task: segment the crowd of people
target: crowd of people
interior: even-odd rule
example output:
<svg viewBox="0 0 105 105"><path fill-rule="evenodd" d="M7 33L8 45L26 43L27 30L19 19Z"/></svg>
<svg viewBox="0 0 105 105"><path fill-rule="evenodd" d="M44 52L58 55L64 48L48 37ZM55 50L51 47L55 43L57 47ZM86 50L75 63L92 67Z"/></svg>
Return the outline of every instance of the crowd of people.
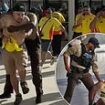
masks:
<svg viewBox="0 0 105 105"><path fill-rule="evenodd" d="M86 35L86 33L90 33L94 32L97 33L95 32L100 33L105 33L104 24L105 26L105 20L104 22L105 16L105 6L103 6L99 8L96 9L98 10L96 10L94 15L91 11L91 8L87 6L86 6L82 8L79 9L81 10L78 10L78 12L75 18L75 20L73 28L74 34L73 33L73 38L74 38L81 35Z"/></svg>
<svg viewBox="0 0 105 105"><path fill-rule="evenodd" d="M48 51L49 53L50 51L51 46L53 51L51 54L51 64L53 64L54 60L54 56L58 56L60 52L61 48L61 38L60 38L63 34L64 31L66 37L67 35L66 31L62 23L65 21L64 16L59 12L53 12L49 9L45 9L43 12L43 16L40 20L35 13L31 10L27 12L25 7L24 4L18 2L13 5L13 8L9 9L0 15L0 37L2 42L1 44L2 50L1 52L3 64L4 64L6 72L6 80L3 94L0 95L0 99L7 98L11 97L11 93L15 92L15 98L14 105L19 105L23 99L22 94L19 89L19 82L22 89L23 94L27 94L29 92L29 88L27 83L26 81L26 77L27 69L26 71L27 63L27 56L25 53L27 48L28 57L29 55L30 59L32 78L33 84L35 85L36 95L36 101L35 99L36 104L41 103L41 98L43 93L42 84L42 77L40 64L42 67L45 62L47 55ZM4 5L4 1L0 0L1 5ZM19 81L17 77L17 76L17 72L19 76ZM58 36L58 38L54 37L52 36ZM52 48L54 47L56 47L56 48Z"/></svg>

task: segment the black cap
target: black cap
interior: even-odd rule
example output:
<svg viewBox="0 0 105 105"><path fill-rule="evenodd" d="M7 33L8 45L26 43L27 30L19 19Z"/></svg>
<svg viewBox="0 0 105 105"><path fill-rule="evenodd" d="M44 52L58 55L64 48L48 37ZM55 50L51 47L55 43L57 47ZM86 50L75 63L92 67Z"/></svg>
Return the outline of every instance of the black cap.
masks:
<svg viewBox="0 0 105 105"><path fill-rule="evenodd" d="M25 12L25 8L24 4L20 3L15 3L12 9L12 11L16 11Z"/></svg>
<svg viewBox="0 0 105 105"><path fill-rule="evenodd" d="M99 43L99 42L95 37L91 37L88 42L89 42L93 44L95 48L100 48Z"/></svg>

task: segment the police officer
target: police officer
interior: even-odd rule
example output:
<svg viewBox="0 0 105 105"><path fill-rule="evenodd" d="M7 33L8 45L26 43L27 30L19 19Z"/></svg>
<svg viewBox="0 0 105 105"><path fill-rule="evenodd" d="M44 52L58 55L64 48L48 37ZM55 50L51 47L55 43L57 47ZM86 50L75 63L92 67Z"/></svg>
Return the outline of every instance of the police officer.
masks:
<svg viewBox="0 0 105 105"><path fill-rule="evenodd" d="M41 71L39 65L40 65L41 51L40 53L41 49L40 50L41 46L41 43L38 32L37 31L36 26L33 31L32 35L26 38L25 43L28 53L29 56L31 61L31 65L32 75L33 79L32 79L34 86L35 84L36 92L36 97L37 95L36 99L36 103L41 103L41 95L43 94L42 85L42 76ZM30 18L31 22L35 22L37 19L36 15L33 13L27 13L27 16Z"/></svg>
<svg viewBox="0 0 105 105"><path fill-rule="evenodd" d="M10 32L11 31L15 31L13 30L17 31L21 30L25 28L27 30L31 28L32 27L34 27L32 34L28 37L26 38L25 42L26 46L31 62L31 66L33 79L32 80L35 86L36 91L37 95L36 99L36 103L40 103L41 101L41 96L43 92L42 89L42 78L41 71L39 67L40 53L39 54L40 48L40 39L39 37L36 29L35 26L37 23L37 16L33 13L27 13L26 15L30 18L30 22L27 24L22 25L17 27L15 26L9 27ZM8 73L6 76L6 83L4 89L4 93L0 95L0 98L7 98L11 97L11 92L12 94L13 90L10 80L10 76Z"/></svg>
<svg viewBox="0 0 105 105"><path fill-rule="evenodd" d="M40 65L41 51L40 53L41 49L40 50L41 46L41 43L39 35L37 30L36 27L33 31L32 35L27 38L26 37L25 43L28 53L29 56L31 61L31 67L33 79L32 78L33 84L34 84L36 88L36 92L37 96L36 99L36 103L41 103L41 95L43 94L42 85L42 77L41 70L39 66ZM29 17L31 21L35 22L37 18L35 14L33 13L27 13L28 18Z"/></svg>
<svg viewBox="0 0 105 105"><path fill-rule="evenodd" d="M65 68L67 71L68 82L66 91L64 97L67 101L68 102L69 102L70 104L71 100L75 86L76 86L76 82L79 78L81 80L88 90L89 92L89 105L92 105L93 100L91 95L91 91L94 85L94 84L91 74L89 72L91 66L92 66L93 74L94 72L95 76L99 82L101 81L99 76L98 67L96 63L95 62L95 56L96 56L94 51L98 46L99 48L99 42L95 37L91 37L86 45L82 44L80 40L74 39L75 40L71 43L69 45L67 49L64 53L63 55L64 59ZM69 56L71 60L70 59L70 63L69 65L68 60Z"/></svg>

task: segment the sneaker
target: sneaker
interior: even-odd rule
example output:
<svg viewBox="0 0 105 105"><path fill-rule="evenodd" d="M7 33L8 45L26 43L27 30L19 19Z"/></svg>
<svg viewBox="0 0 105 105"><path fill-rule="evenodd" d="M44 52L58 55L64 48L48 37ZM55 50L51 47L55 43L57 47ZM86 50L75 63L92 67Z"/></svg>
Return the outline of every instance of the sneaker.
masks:
<svg viewBox="0 0 105 105"><path fill-rule="evenodd" d="M11 97L11 93L5 92L4 93L0 95L0 99L9 98Z"/></svg>
<svg viewBox="0 0 105 105"><path fill-rule="evenodd" d="M41 103L41 98L42 94L38 94L40 95L37 95L36 100L36 104Z"/></svg>
<svg viewBox="0 0 105 105"><path fill-rule="evenodd" d="M19 105L22 101L22 95L20 93L16 95L16 99L15 100L14 105Z"/></svg>
<svg viewBox="0 0 105 105"><path fill-rule="evenodd" d="M27 82L22 82L20 83L23 93L23 94L27 94L29 92L29 88L28 87Z"/></svg>

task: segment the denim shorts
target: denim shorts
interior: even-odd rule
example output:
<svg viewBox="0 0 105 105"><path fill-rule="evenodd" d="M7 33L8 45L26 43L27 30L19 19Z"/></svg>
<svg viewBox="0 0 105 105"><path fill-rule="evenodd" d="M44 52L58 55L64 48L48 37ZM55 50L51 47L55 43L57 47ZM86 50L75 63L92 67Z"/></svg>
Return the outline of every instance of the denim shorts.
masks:
<svg viewBox="0 0 105 105"><path fill-rule="evenodd" d="M47 51L50 43L50 40L41 40L41 47L42 51Z"/></svg>

